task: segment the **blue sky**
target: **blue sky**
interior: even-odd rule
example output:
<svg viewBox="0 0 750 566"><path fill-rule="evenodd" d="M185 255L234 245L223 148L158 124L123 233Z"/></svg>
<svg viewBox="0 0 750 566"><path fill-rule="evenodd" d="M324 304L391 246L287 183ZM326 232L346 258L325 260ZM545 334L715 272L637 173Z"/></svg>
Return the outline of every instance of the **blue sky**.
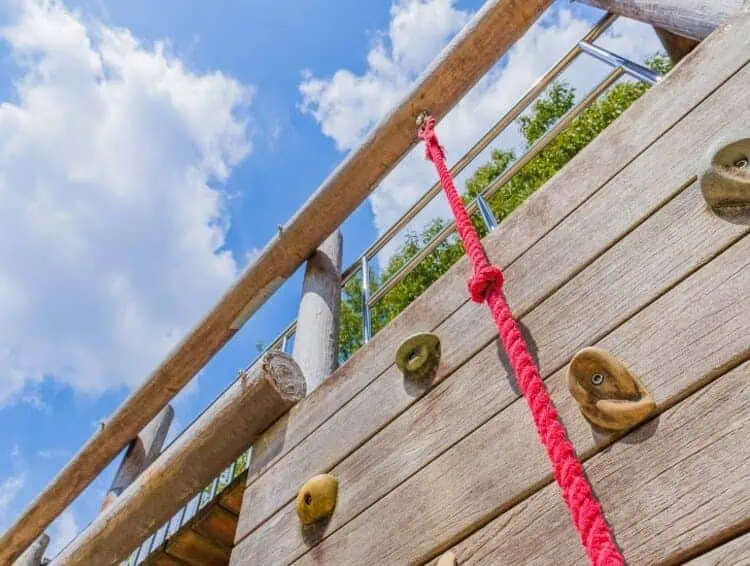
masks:
<svg viewBox="0 0 750 566"><path fill-rule="evenodd" d="M331 0L260 0L199 2L136 0L0 0L0 97L0 154L0 224L6 229L0 240L0 453L0 530L4 529L114 409L203 314L283 222L290 217L482 3L478 0L397 0L392 3ZM559 0L547 15L446 120L442 130L450 155L458 155L601 14L597 11ZM269 342L294 318L300 283L298 272L176 400L176 431L188 424L256 354L256 342ZM347 265L431 183L431 173L416 154L409 156L344 226L344 261ZM95 516L111 477L111 466L51 530L55 550ZM639 61L656 51L659 43L646 27L625 22L604 40L612 49ZM567 78L583 91L605 72L599 64L572 66ZM518 135L509 131L503 143L513 146ZM439 204L429 214L442 213Z"/></svg>

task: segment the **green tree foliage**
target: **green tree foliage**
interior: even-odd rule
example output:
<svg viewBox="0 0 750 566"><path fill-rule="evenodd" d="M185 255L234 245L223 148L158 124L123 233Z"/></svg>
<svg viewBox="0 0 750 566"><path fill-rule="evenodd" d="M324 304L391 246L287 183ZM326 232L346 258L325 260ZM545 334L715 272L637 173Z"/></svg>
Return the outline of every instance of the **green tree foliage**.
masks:
<svg viewBox="0 0 750 566"><path fill-rule="evenodd" d="M625 81L617 84L576 118L564 129L533 159L516 173L511 180L495 191L488 201L499 223L565 165L649 88L641 82ZM371 310L373 333L379 330L394 318L428 287L449 269L463 254L463 247L454 236L443 241L409 274L375 304ZM524 149L528 149L574 106L576 99L575 89L565 81L552 84L538 101L518 121L523 140ZM362 345L361 276L355 276L343 288L341 316L340 359L345 360ZM420 252L446 225L446 221L438 217L419 232L407 231L404 242L380 273L370 272L372 292L399 271L406 262ZM514 149L495 148L491 152L490 160L476 169L466 183L465 202L469 202L501 176L518 159ZM658 54L647 63L653 69L664 74L670 67L668 59ZM475 217L475 225L483 236L486 231L484 225Z"/></svg>

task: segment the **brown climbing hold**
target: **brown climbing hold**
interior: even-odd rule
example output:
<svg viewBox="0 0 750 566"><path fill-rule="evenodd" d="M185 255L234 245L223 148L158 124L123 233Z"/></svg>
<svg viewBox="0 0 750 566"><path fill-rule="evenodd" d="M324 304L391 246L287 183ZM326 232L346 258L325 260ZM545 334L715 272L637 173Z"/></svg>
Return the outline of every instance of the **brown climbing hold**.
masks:
<svg viewBox="0 0 750 566"><path fill-rule="evenodd" d="M617 431L626 429L642 421L656 409L654 400L638 377L632 374L621 362L604 350L594 347L588 347L578 352L571 361L568 370L568 386L573 397L579 403L581 411L590 422L603 429Z"/></svg>
<svg viewBox="0 0 750 566"><path fill-rule="evenodd" d="M454 553L449 551L442 555L438 561L437 566L457 566L457 561L456 557Z"/></svg>
<svg viewBox="0 0 750 566"><path fill-rule="evenodd" d="M313 477L306 482L299 491L296 502L298 515L301 521L305 525L309 525L315 523L332 515L337 502L338 480L329 474L322 474Z"/></svg>
<svg viewBox="0 0 750 566"><path fill-rule="evenodd" d="M441 354L440 340L437 335L430 333L418 333L410 337L401 344L397 351L395 361L397 366L406 378L417 380L428 380L433 378L436 373L439 365Z"/></svg>
<svg viewBox="0 0 750 566"><path fill-rule="evenodd" d="M699 181L702 193L707 203L716 215L727 221L740 224L750 224L750 138L725 136L724 138L716 142L703 159Z"/></svg>

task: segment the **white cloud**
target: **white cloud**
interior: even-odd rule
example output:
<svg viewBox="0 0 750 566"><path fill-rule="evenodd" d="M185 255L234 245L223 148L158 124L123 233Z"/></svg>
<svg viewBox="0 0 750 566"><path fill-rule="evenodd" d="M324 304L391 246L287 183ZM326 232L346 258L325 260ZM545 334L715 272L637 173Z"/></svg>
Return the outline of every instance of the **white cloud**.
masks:
<svg viewBox="0 0 750 566"><path fill-rule="evenodd" d="M225 181L230 172L250 151L247 113L253 90L220 73L198 74L185 67L164 43L143 45L127 30L108 27L69 10L57 0L16 0L12 21L0 32L19 71L12 99L0 104L0 338L0 404L25 386L51 376L87 393L138 383L236 276L238 265L224 246L228 225L224 195L211 185Z"/></svg>
<svg viewBox="0 0 750 566"><path fill-rule="evenodd" d="M454 0L397 0L392 7L390 28L374 44L367 57L368 68L361 76L341 68L329 78L317 78L308 72L300 86L302 110L317 121L323 133L334 140L340 151L353 149L375 124L403 95L417 77L469 18L470 14L456 7ZM591 22L574 16L568 9L555 7L533 26L498 65L481 81L441 123L439 129L450 162L457 160L548 68L591 28ZM376 227L381 234L436 180L432 168L424 159L423 149L417 146L383 182L370 198ZM600 44L624 56L639 60L660 50L658 40L649 27L630 21L618 21L601 40ZM607 69L600 62L590 61L573 64L563 77L584 93L602 78ZM415 221L416 225L447 211L440 199ZM501 138L501 145L512 148L521 140L518 131L512 127ZM393 252L395 246L388 246L385 256ZM459 180L467 178L468 171Z"/></svg>
<svg viewBox="0 0 750 566"><path fill-rule="evenodd" d="M69 509L62 513L53 525L50 537L51 541L50 547L46 554L48 556L55 556L61 552L77 535L80 529L73 512Z"/></svg>
<svg viewBox="0 0 750 566"><path fill-rule="evenodd" d="M48 460L48 459L65 458L69 457L71 455L71 451L66 449L48 449L46 450L40 450L37 454L40 458Z"/></svg>
<svg viewBox="0 0 750 566"><path fill-rule="evenodd" d="M9 453L9 455L11 459L15 459L19 458L21 454L19 445L18 444L14 444L11 449Z"/></svg>
<svg viewBox="0 0 750 566"><path fill-rule="evenodd" d="M0 485L0 518L3 516L25 485L25 474L22 473L15 476L11 476L5 479Z"/></svg>

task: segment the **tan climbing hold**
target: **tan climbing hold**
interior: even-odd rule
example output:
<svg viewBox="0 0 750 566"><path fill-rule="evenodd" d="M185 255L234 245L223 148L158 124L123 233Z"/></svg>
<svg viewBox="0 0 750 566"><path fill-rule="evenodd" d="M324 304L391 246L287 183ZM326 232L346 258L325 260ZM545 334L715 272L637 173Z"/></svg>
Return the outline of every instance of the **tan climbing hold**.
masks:
<svg viewBox="0 0 750 566"><path fill-rule="evenodd" d="M657 408L651 395L638 377L634 375L616 358L600 348L590 347L578 352L571 361L568 370L568 384L571 394L579 404L582 413L590 422L603 429L617 431L626 429L644 420Z"/></svg>
<svg viewBox="0 0 750 566"><path fill-rule="evenodd" d="M440 340L437 335L430 333L418 333L406 339L397 350L395 363L407 379L426 380L432 379L436 373L440 362L441 352Z"/></svg>
<svg viewBox="0 0 750 566"><path fill-rule="evenodd" d="M750 138L726 136L715 143L703 159L699 180L702 193L709 207L720 217L730 222L741 224L750 224Z"/></svg>
<svg viewBox="0 0 750 566"><path fill-rule="evenodd" d="M457 561L456 557L454 553L449 551L442 555L438 561L437 566L457 566Z"/></svg>
<svg viewBox="0 0 750 566"><path fill-rule="evenodd" d="M338 484L338 480L329 474L322 474L313 477L306 482L299 491L297 498L297 511L301 522L305 525L310 525L331 516L335 508L337 500Z"/></svg>

